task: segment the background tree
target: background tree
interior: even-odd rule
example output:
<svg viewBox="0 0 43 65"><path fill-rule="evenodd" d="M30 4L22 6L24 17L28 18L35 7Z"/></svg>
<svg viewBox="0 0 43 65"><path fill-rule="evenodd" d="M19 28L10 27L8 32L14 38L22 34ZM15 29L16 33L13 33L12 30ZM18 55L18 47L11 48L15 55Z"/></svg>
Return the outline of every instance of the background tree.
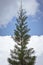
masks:
<svg viewBox="0 0 43 65"><path fill-rule="evenodd" d="M16 20L17 21L16 25L16 29L14 31L14 37L13 38L16 43L15 47L14 45L14 50L11 50L11 58L8 58L8 61L10 65L34 65L36 57L33 55L34 51L33 48L29 48L28 50L27 45L28 44L30 43L28 42L30 39L30 35L27 33L31 30L27 28L29 27L26 26L28 26L26 20L27 19L26 12L25 12L23 8L22 10L22 2L21 4L21 8L19 12L18 17Z"/></svg>

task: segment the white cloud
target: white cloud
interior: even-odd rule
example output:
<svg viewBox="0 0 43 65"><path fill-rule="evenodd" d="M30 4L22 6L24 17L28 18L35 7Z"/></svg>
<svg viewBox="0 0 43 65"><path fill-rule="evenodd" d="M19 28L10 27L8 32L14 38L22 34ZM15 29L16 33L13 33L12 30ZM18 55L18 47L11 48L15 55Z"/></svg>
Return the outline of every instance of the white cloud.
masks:
<svg viewBox="0 0 43 65"><path fill-rule="evenodd" d="M0 0L0 26L6 26L6 24L8 24L11 20L13 17L17 15L17 12L20 7L20 0ZM38 10L39 3L35 0L23 0L23 8L26 9L28 15L35 15Z"/></svg>
<svg viewBox="0 0 43 65"><path fill-rule="evenodd" d="M10 49L13 49L13 47L15 43L11 37L12 36L0 36L0 65L8 65L7 59L10 54Z"/></svg>
<svg viewBox="0 0 43 65"><path fill-rule="evenodd" d="M12 36L0 36L0 50L2 51L6 51L4 52L8 51L9 51L9 50L15 43L11 37Z"/></svg>
<svg viewBox="0 0 43 65"><path fill-rule="evenodd" d="M3 65L8 65L7 59L10 53L10 49L13 49L13 47L15 45L15 43L11 37L11 36L0 36L0 65L4 64ZM34 48L35 51L36 51L36 54L39 59L42 53L43 54L43 35L42 36L33 36L30 38L30 41L28 46L28 49L30 47ZM37 63L35 64L38 65L39 61L38 59L36 60ZM43 64L43 61L42 64ZM41 63L41 62L40 62ZM41 65L41 64L40 65Z"/></svg>
<svg viewBox="0 0 43 65"><path fill-rule="evenodd" d="M43 53L43 36L32 36L29 43L28 47L33 47L35 50L37 56L38 54L38 56Z"/></svg>

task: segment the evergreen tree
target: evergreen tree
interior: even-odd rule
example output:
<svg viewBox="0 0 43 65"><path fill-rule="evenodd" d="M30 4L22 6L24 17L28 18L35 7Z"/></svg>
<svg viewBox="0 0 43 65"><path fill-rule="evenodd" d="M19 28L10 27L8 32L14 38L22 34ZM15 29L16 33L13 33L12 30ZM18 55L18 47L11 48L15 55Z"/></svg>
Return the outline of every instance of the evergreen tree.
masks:
<svg viewBox="0 0 43 65"><path fill-rule="evenodd" d="M23 10L21 5L21 8L19 12L18 18L16 19L17 21L16 25L16 29L14 31L14 37L13 38L16 43L15 47L14 45L14 50L11 50L11 58L8 58L8 61L10 65L34 65L36 57L33 55L34 52L33 48L29 48L28 50L27 46L28 42L30 39L30 35L27 33L31 30L27 28L29 27L26 26L28 26L26 20L27 19L26 12L25 13L24 8Z"/></svg>

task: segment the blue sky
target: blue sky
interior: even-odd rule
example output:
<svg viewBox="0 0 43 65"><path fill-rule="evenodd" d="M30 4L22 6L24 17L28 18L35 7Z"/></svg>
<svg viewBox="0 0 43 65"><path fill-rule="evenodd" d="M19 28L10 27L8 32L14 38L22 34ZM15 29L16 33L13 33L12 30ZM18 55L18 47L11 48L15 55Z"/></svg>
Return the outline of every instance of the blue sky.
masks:
<svg viewBox="0 0 43 65"><path fill-rule="evenodd" d="M30 30L29 34L32 35L43 35L43 21L38 22L40 21L33 21L29 20L31 21L27 20L28 22L28 28L30 28ZM15 19L13 20L5 27L1 27L0 30L0 36L13 35L15 27L16 20Z"/></svg>
<svg viewBox="0 0 43 65"><path fill-rule="evenodd" d="M0 36L13 35L14 32L14 29L15 29L16 18L15 17L17 15L18 10L20 6L20 0L18 1L17 0L15 1L15 0L11 1L11 3L10 3L10 0L9 0L9 4L8 1L7 2L4 0L5 2L3 3L3 0L2 1L0 0L3 3L3 6L2 6L2 3L1 6L2 6L2 8L0 7L1 11L0 12L1 16L0 16ZM24 7L26 11L28 16L28 20L27 21L28 22L28 26L31 29L29 33L30 35L43 35L43 0L32 0L32 2L33 4L31 4L31 0L30 0L30 3L29 0L27 0L27 5L26 5L26 2L25 2L26 0L23 1L24 3L23 5L24 5ZM28 5L28 1L30 4ZM9 5L9 8L8 8L8 5ZM18 5L18 8L17 8L17 5ZM7 6L5 7L5 5ZM28 6L27 8L26 6ZM28 8L30 8L29 10ZM7 9L9 10L7 11ZM11 9L13 10L11 11ZM34 6L34 7L31 6ZM5 3L6 2L6 4ZM17 3L19 3L17 4ZM31 5L29 6L29 5ZM32 9L32 8L34 8ZM4 10L2 11L2 10ZM5 11L3 12L3 11ZM9 13L7 14L7 13ZM8 14L10 14L8 15ZM14 2L14 3L13 3ZM17 2L17 3L16 2ZM13 3L13 4L12 4ZM15 3L16 3L16 4ZM35 4L34 3L35 3ZM18 5L19 4L19 5ZM16 7L15 6L16 6ZM3 7L4 7L4 8ZM35 8L36 8L36 9ZM17 11L16 10L17 10ZM15 14L16 13L16 14Z"/></svg>

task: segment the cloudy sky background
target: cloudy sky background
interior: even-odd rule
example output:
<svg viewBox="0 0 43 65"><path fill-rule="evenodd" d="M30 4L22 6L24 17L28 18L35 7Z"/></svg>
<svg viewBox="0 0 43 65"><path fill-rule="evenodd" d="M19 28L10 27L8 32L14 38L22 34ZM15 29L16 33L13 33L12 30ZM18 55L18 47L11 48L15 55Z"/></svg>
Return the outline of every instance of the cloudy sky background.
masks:
<svg viewBox="0 0 43 65"><path fill-rule="evenodd" d="M6 24L8 24L11 20L13 17L17 15L17 12L20 7L20 1L22 0L0 0L0 11L1 9L0 14L1 14L0 19L0 23L1 21L0 26L2 25L6 26ZM39 2L38 4L36 0L26 0L28 1L24 0L23 1L23 8L26 9L26 10L29 16L30 15L35 15L38 10Z"/></svg>
<svg viewBox="0 0 43 65"><path fill-rule="evenodd" d="M0 0L0 36L13 35L13 31L15 28L16 18L18 10L19 12L20 6L20 0ZM30 31L30 35L43 35L43 29L42 31L43 25L43 0L23 0L23 7L26 11L28 16L27 22L28 21L29 26L31 30Z"/></svg>
<svg viewBox="0 0 43 65"><path fill-rule="evenodd" d="M7 60L8 57L10 53L10 49L13 48L13 47L15 43L11 37L11 35L13 35L15 27L16 20L17 14L18 10L19 12L20 6L20 0L0 0L0 59L1 57L0 61L0 65L8 65ZM36 65L43 65L43 60L42 62L43 58L43 0L23 0L23 1L22 5L24 9L25 9L27 13L26 14L28 17L27 22L28 20L28 27L31 29L29 33L31 36L29 44L30 43L28 46L29 47L33 47L35 49L36 57L37 55Z"/></svg>

